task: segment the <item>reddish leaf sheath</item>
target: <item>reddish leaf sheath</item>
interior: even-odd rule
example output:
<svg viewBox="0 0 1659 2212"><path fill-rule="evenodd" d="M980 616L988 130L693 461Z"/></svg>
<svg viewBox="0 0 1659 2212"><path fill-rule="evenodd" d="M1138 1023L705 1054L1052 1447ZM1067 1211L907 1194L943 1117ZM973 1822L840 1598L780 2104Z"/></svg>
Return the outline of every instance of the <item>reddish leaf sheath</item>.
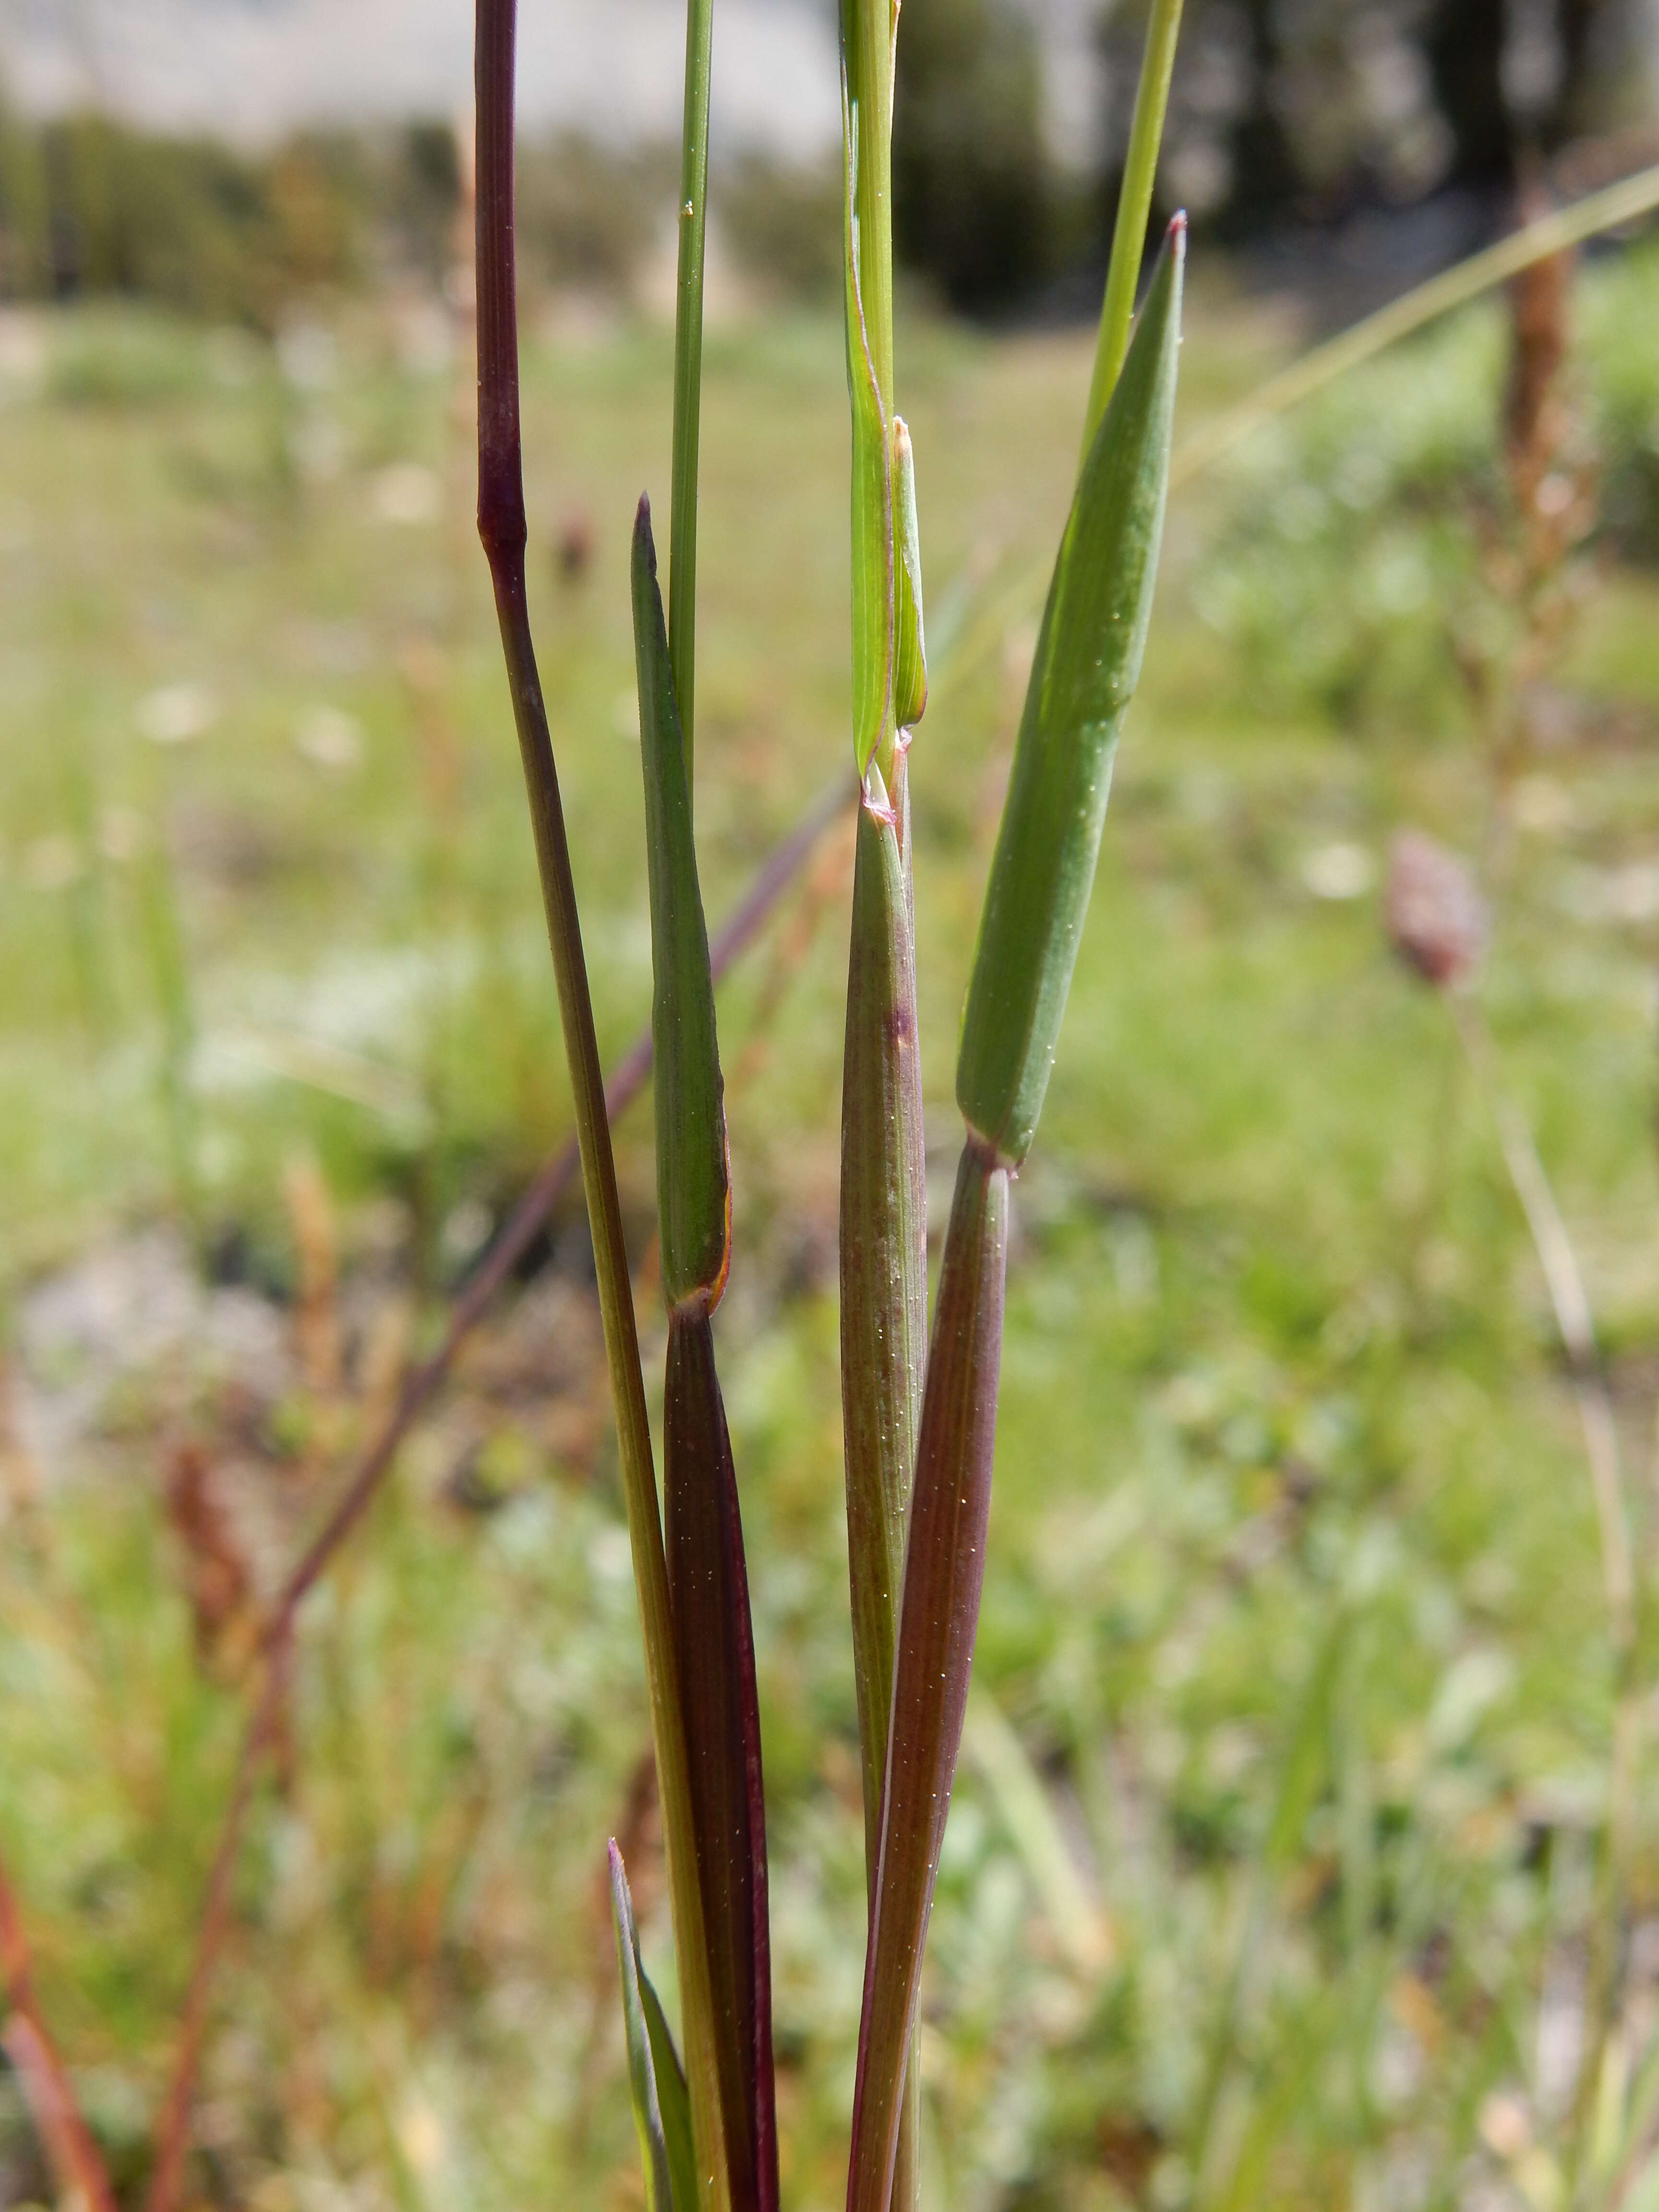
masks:
<svg viewBox="0 0 1659 2212"><path fill-rule="evenodd" d="M848 2180L848 2212L887 2212L893 2185L908 2048L915 2014L923 1949L962 1730L983 1578L1003 1319L1009 1172L990 1149L971 1135L961 1158L939 1284L910 1509L883 1801L882 1835L866 1972Z"/></svg>
<svg viewBox="0 0 1659 2212"><path fill-rule="evenodd" d="M777 2212L778 2174L773 2069L765 1826L752 1627L733 1460L714 1362L712 1328L707 1312L689 1303L671 1313L665 1399L665 1536L675 1644L685 1716L693 1822L713 1987L717 2063L733 2212Z"/></svg>
<svg viewBox="0 0 1659 2212"><path fill-rule="evenodd" d="M904 1542L927 1350L927 1263L924 1149L912 926L906 865L907 778L901 753L890 806L874 764L859 808L842 1093L840 1256L842 1388L854 1654L863 1772L867 1874L872 1889L878 1848L880 1801Z"/></svg>

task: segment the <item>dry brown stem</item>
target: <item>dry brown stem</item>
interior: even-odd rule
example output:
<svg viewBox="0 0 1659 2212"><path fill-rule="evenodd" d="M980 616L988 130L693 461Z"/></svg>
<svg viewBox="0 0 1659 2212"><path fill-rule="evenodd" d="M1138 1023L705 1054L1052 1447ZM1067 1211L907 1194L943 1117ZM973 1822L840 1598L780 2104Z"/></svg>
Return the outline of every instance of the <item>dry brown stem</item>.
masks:
<svg viewBox="0 0 1659 2212"><path fill-rule="evenodd" d="M32 1959L17 1902L4 1869L0 1864L0 1987L5 1995L6 2014L0 2029L0 2045L16 2075L61 2194L88 2212L116 2212L114 2195L104 2161L82 2115L70 2077L40 2013L33 1990Z"/></svg>

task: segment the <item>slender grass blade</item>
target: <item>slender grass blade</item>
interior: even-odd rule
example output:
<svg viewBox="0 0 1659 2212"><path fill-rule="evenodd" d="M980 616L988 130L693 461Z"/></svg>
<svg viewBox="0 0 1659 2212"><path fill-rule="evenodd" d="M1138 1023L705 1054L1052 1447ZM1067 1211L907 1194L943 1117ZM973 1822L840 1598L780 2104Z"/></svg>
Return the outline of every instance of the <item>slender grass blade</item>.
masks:
<svg viewBox="0 0 1659 2212"><path fill-rule="evenodd" d="M659 1224L664 1291L671 1308L694 1298L711 1311L724 1288L730 1254L730 1182L710 957L695 856L690 786L657 576L648 501L641 499L633 538L632 582L654 975L653 1020Z"/></svg>

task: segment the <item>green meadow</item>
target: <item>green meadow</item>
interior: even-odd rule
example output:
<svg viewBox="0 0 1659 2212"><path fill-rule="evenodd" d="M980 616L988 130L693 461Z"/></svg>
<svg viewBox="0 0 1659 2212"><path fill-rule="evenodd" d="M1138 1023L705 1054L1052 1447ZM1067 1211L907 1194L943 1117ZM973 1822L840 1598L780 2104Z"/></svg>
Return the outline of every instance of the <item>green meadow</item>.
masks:
<svg viewBox="0 0 1659 2212"><path fill-rule="evenodd" d="M1618 2194L1640 2164L1659 2014L1659 1642L1644 1600L1637 1662L1640 1740L1631 1856L1616 1939L1607 1933L1614 1690L1596 1522L1571 1379L1493 1120L1442 1001L1391 951L1382 916L1389 842L1403 826L1483 866L1492 945L1474 988L1580 1258L1604 1353L1644 1589L1659 1562L1659 258L1638 245L1581 273L1568 383L1600 514L1523 721L1497 836L1490 735L1465 672L1512 623L1495 547L1506 321L1488 302L1334 387L1179 490L1146 674L1123 743L1095 896L1039 1145L1016 1190L994 1529L967 1741L924 1987L921 2059L931 2204L953 2212L1125 2208L1568 2208L1652 2197ZM209 1863L231 1779L249 1651L246 1623L568 1121L568 1095L508 700L473 525L467 335L419 301L357 304L275 343L118 307L0 322L0 1832L50 2015L125 2191L141 2191ZM618 2027L601 1844L624 1832L649 1962L667 1965L636 1613L580 1198L568 1200L402 1454L393 1482L306 1614L277 1778L261 1796L237 1890L203 2084L191 2202L259 2212L642 2202ZM852 819L823 841L773 924L722 988L736 1256L717 1332L746 1522L767 1759L784 2192L800 2212L839 2202L865 1925L854 1692L847 1624L835 1278L842 998ZM957 1020L1034 634L1042 572L1064 519L1089 369L1086 332L975 333L902 306L899 379L917 454L933 696L912 751L921 1024L938 1211L949 1206ZM836 324L752 309L710 330L704 383L696 795L704 896L725 913L800 814L848 772L847 397ZM525 414L536 623L604 1044L616 1056L649 1015L651 973L626 561L635 501L666 502L672 339L650 324L555 301L530 325ZM1182 386L1189 428L1287 360L1305 332L1200 263ZM647 1372L661 1370L648 1100L617 1127ZM0 2192L9 2203L49 2193L10 2075L0 2072ZM1615 2032L1603 2034L1607 1951L1618 1969Z"/></svg>

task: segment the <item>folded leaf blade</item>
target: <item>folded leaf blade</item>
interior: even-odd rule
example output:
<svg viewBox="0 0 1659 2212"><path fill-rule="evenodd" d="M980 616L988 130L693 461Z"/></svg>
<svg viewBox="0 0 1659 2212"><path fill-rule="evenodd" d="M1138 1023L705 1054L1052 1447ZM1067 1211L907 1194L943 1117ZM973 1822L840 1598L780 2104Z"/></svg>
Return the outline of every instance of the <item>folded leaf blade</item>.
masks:
<svg viewBox="0 0 1659 2212"><path fill-rule="evenodd" d="M654 981L653 1012L658 1190L663 1284L670 1308L691 1299L711 1310L723 1291L729 1261L730 1191L726 1136L708 945L695 856L690 793L659 586L648 500L641 499L632 546L632 592L644 786Z"/></svg>

